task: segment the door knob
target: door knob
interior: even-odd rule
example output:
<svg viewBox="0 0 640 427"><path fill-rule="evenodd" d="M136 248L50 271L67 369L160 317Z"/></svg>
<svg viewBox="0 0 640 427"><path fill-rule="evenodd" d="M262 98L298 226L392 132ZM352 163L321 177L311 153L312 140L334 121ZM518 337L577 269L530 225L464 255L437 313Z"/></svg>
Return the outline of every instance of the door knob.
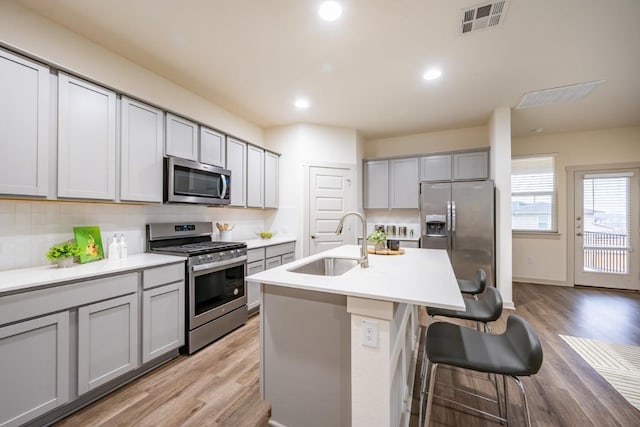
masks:
<svg viewBox="0 0 640 427"><path fill-rule="evenodd" d="M317 237L315 235L311 235L311 238L314 239Z"/></svg>
<svg viewBox="0 0 640 427"><path fill-rule="evenodd" d="M582 236L582 234L583 233L580 232L576 233L576 236Z"/></svg>
<svg viewBox="0 0 640 427"><path fill-rule="evenodd" d="M581 216L579 216L575 219L577 220L581 220L582 219Z"/></svg>

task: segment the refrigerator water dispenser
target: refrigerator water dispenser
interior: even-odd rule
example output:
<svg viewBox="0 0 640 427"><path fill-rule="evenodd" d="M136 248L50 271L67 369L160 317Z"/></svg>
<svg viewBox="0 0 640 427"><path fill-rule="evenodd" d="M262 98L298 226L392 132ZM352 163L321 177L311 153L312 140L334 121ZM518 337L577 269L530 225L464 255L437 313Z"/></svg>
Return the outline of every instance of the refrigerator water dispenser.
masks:
<svg viewBox="0 0 640 427"><path fill-rule="evenodd" d="M426 225L425 226L425 232L426 236L432 237L436 237L440 236L444 237L447 235L446 228L446 215L426 215L425 218Z"/></svg>

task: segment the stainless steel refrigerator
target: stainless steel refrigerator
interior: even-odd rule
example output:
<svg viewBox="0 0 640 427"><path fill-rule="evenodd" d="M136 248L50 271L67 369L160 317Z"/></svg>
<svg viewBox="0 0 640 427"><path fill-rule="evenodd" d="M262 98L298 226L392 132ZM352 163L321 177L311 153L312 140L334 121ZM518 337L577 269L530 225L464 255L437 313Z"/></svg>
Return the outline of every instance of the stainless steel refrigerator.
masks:
<svg viewBox="0 0 640 427"><path fill-rule="evenodd" d="M478 268L483 268L487 274L487 285L495 285L495 218L494 207L495 193L493 181L446 182L422 182L420 194L421 218L421 248L447 249L456 277L460 279L471 279Z"/></svg>

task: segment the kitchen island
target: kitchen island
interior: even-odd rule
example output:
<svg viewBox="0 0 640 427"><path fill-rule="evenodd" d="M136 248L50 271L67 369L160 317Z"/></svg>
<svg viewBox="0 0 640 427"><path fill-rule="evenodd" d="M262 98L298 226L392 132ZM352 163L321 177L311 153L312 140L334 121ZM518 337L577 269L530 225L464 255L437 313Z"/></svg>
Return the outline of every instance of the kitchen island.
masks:
<svg viewBox="0 0 640 427"><path fill-rule="evenodd" d="M392 426L409 424L411 401L419 338L417 308L422 305L452 309L464 310L464 304L446 251L407 248L404 255L369 255L369 268L365 269L343 259L358 259L360 246L346 245L247 277L247 281L261 284L261 396L272 404L272 423L285 426ZM336 275L323 275L316 267L323 265L322 257L339 259L328 270Z"/></svg>

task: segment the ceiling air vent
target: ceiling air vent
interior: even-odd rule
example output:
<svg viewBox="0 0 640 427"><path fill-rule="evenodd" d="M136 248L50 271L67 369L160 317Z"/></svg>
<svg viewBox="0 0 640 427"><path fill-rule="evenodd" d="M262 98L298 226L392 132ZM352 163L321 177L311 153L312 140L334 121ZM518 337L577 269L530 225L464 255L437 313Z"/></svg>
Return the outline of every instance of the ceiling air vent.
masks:
<svg viewBox="0 0 640 427"><path fill-rule="evenodd" d="M515 108L520 109L534 107L549 105L578 100L589 94L606 80L595 81L547 89L525 93L521 101Z"/></svg>
<svg viewBox="0 0 640 427"><path fill-rule="evenodd" d="M495 26L504 20L503 14L506 12L507 0L499 0L492 2L484 3L462 11L462 33L464 34L472 31Z"/></svg>

